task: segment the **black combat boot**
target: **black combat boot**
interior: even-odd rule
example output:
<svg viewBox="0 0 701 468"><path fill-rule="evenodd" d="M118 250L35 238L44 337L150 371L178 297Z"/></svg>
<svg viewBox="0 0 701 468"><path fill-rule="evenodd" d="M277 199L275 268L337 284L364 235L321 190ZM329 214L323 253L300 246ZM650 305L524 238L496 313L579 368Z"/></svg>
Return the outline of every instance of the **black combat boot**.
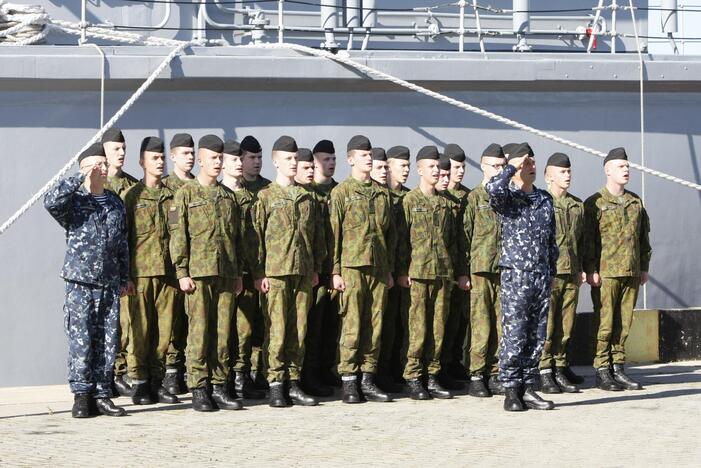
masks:
<svg viewBox="0 0 701 468"><path fill-rule="evenodd" d="M235 391L238 396L247 399L261 400L265 398L265 392L256 388L248 372L238 371L235 372L234 385Z"/></svg>
<svg viewBox="0 0 701 468"><path fill-rule="evenodd" d="M482 377L478 376L473 376L470 381L468 389L468 395L475 397L484 398L491 397L492 395L487 388L484 382Z"/></svg>
<svg viewBox="0 0 701 468"><path fill-rule="evenodd" d="M121 407L116 406L111 399L106 397L100 398L95 398L95 404L97 409L100 414L108 416L118 417L125 416L127 413L125 409Z"/></svg>
<svg viewBox="0 0 701 468"><path fill-rule="evenodd" d="M386 372L379 372L375 376L375 383L379 388L388 393L399 393L403 390L402 386L396 383L391 376L391 374Z"/></svg>
<svg viewBox="0 0 701 468"><path fill-rule="evenodd" d="M269 385L270 390L269 397L269 406L276 408L284 408L290 406L285 395L285 391L284 386L282 382L276 382Z"/></svg>
<svg viewBox="0 0 701 468"><path fill-rule="evenodd" d="M580 385L580 384L584 383L584 378L574 373L569 366L567 366L562 368L565 375L570 382L576 385Z"/></svg>
<svg viewBox="0 0 701 468"><path fill-rule="evenodd" d="M596 370L596 386L600 389L607 391L622 391L623 387L621 386L614 380L608 367L604 367Z"/></svg>
<svg viewBox="0 0 701 468"><path fill-rule="evenodd" d="M357 377L355 376L351 376L354 378L350 378L343 376L347 378L342 379L342 402L350 404L361 403L362 401L358 390Z"/></svg>
<svg viewBox="0 0 701 468"><path fill-rule="evenodd" d="M556 367L555 374L555 381L564 393L579 393L579 388L573 383L569 380L565 371L566 368L562 367Z"/></svg>
<svg viewBox="0 0 701 468"><path fill-rule="evenodd" d="M207 412L216 411L217 408L215 407L214 403L210 398L208 389L205 387L198 388L192 389L192 400L193 410L200 412Z"/></svg>
<svg viewBox="0 0 701 468"><path fill-rule="evenodd" d="M133 392L132 396L132 400L133 404L138 405L148 405L156 403L151 397L150 386L148 382L142 382L140 383L134 383L132 386Z"/></svg>
<svg viewBox="0 0 701 468"><path fill-rule="evenodd" d="M554 404L552 401L546 400L541 397L537 394L533 385L526 385L523 389L521 397L527 408L531 409L540 410L550 410L554 409Z"/></svg>
<svg viewBox="0 0 701 468"><path fill-rule="evenodd" d="M161 381L155 380L151 380L151 399L160 403L174 404L181 403L178 397L167 390L163 385Z"/></svg>
<svg viewBox="0 0 701 468"><path fill-rule="evenodd" d="M625 389L630 390L642 390L643 388L641 384L635 381L625 374L624 369L624 365L620 364L613 364L613 378L617 384Z"/></svg>
<svg viewBox="0 0 701 468"><path fill-rule="evenodd" d="M318 405L318 400L315 398L305 393L301 388L298 380L289 380L289 397L294 405L309 406L314 406Z"/></svg>
<svg viewBox="0 0 701 468"><path fill-rule="evenodd" d="M231 397L228 391L228 386L224 384L213 384L212 387L212 392L211 397L213 401L217 408L224 410L238 410L243 408L242 402Z"/></svg>
<svg viewBox="0 0 701 468"><path fill-rule="evenodd" d="M424 386L421 379L413 379L407 380L407 385L409 389L409 395L411 399L416 400L428 400L432 398L429 392Z"/></svg>
<svg viewBox="0 0 701 468"><path fill-rule="evenodd" d="M73 418L87 418L91 416L90 407L90 402L92 399L91 395L87 394L74 394L74 403L72 409L71 414Z"/></svg>
<svg viewBox="0 0 701 468"><path fill-rule="evenodd" d="M115 375L114 380L114 384L119 395L126 397L131 397L133 394L133 390L131 386L126 382L123 375Z"/></svg>
<svg viewBox="0 0 701 468"><path fill-rule="evenodd" d="M373 373L362 373L361 387L361 391L363 395L367 401L376 402L391 402L392 398L388 394L383 392L375 383Z"/></svg>
<svg viewBox="0 0 701 468"><path fill-rule="evenodd" d="M488 388L492 395L504 395L504 388L502 384L498 379L498 377L495 373L489 376L488 384Z"/></svg>
<svg viewBox="0 0 701 468"><path fill-rule="evenodd" d="M464 384L454 378L450 372L446 371L441 371L438 376L438 380L441 385L445 388L449 390L460 390L464 389Z"/></svg>
<svg viewBox="0 0 701 468"><path fill-rule="evenodd" d="M184 380L182 374L178 370L174 369L168 369L163 380L162 385L170 394L175 395L179 395L187 393L187 388L184 384Z"/></svg>
<svg viewBox="0 0 701 468"><path fill-rule="evenodd" d="M439 399L449 399L453 398L452 393L441 385L436 375L429 375L427 383L427 389L431 397Z"/></svg>
<svg viewBox="0 0 701 468"><path fill-rule="evenodd" d="M505 398L503 406L504 410L510 412L516 412L525 411L526 409L523 402L521 398L521 387L505 387L504 390Z"/></svg>
<svg viewBox="0 0 701 468"><path fill-rule="evenodd" d="M540 391L547 394L558 394L562 393L562 390L556 382L551 371L544 373L540 373Z"/></svg>

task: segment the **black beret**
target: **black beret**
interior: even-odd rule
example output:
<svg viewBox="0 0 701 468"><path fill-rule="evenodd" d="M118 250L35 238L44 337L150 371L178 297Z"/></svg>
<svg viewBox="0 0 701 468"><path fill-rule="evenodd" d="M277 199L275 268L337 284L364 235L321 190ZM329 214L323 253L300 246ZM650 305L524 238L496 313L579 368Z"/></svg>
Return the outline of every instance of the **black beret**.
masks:
<svg viewBox="0 0 701 468"><path fill-rule="evenodd" d="M525 156L527 155L533 157L534 155L533 151L529 144L524 142L518 145L513 149L511 151L507 157L508 160L511 160L515 158Z"/></svg>
<svg viewBox="0 0 701 468"><path fill-rule="evenodd" d="M272 151L296 152L298 151L298 147L296 142L291 136L283 135L277 139L273 145Z"/></svg>
<svg viewBox="0 0 701 468"><path fill-rule="evenodd" d="M513 153L513 151L520 145L517 143L509 143L505 145L504 144L503 149L504 157L508 157L509 154Z"/></svg>
<svg viewBox="0 0 701 468"><path fill-rule="evenodd" d="M102 139L102 143L110 142L114 142L125 143L125 138L120 128L113 127L104 132Z"/></svg>
<svg viewBox="0 0 701 468"><path fill-rule="evenodd" d="M256 138L252 136L248 135L249 136L244 137L240 145L242 151L246 151L252 153L258 153L262 152L262 148L260 144Z"/></svg>
<svg viewBox="0 0 701 468"><path fill-rule="evenodd" d="M209 134L201 137L198 143L198 146L200 149L204 148L213 151L217 153L222 153L224 144L222 140L218 136Z"/></svg>
<svg viewBox="0 0 701 468"><path fill-rule="evenodd" d="M491 143L482 153L482 157L488 157L503 158L505 157L503 148L499 144L495 143Z"/></svg>
<svg viewBox="0 0 701 468"><path fill-rule="evenodd" d="M232 139L230 139L225 141L223 148L223 153L236 156L241 156L242 154L240 143Z"/></svg>
<svg viewBox="0 0 701 468"><path fill-rule="evenodd" d="M425 146L421 148L417 154L416 159L418 161L423 159L438 160L440 157L439 153L436 147L432 145L428 145L430 146Z"/></svg>
<svg viewBox="0 0 701 468"><path fill-rule="evenodd" d="M623 147L618 147L610 150L608 154L604 160L604 164L610 161L615 160L628 160L627 153Z"/></svg>
<svg viewBox="0 0 701 468"><path fill-rule="evenodd" d="M312 151L314 154L318 153L322 153L335 154L335 149L333 143L329 140L320 140L314 147Z"/></svg>
<svg viewBox="0 0 701 468"><path fill-rule="evenodd" d="M386 161L387 159L386 153L384 149L380 147L375 147L373 148L372 149L372 160L382 161Z"/></svg>
<svg viewBox="0 0 701 468"><path fill-rule="evenodd" d="M297 152L297 161L300 162L312 162L314 161L313 156L313 154L311 150L307 148L299 148Z"/></svg>
<svg viewBox="0 0 701 468"><path fill-rule="evenodd" d="M84 151L79 155L78 160L78 165L83 160L88 157L95 156L105 156L105 153L103 145L101 142L96 142L91 145Z"/></svg>
<svg viewBox="0 0 701 468"><path fill-rule="evenodd" d="M439 169L441 170L448 171L451 169L451 159L448 155L444 154L441 154L440 157Z"/></svg>
<svg viewBox="0 0 701 468"><path fill-rule="evenodd" d="M397 159L410 160L410 151L407 147L399 145L401 146L395 146L387 150L387 155L388 159Z"/></svg>
<svg viewBox="0 0 701 468"><path fill-rule="evenodd" d="M445 147L444 153L448 158L454 160L458 162L463 162L466 158L465 154L463 150L459 145L450 143Z"/></svg>
<svg viewBox="0 0 701 468"><path fill-rule="evenodd" d="M571 166L570 160L568 156L563 153L557 152L552 154L547 161L546 166L553 166L566 168L570 168Z"/></svg>
<svg viewBox="0 0 701 468"><path fill-rule="evenodd" d="M185 147L194 148L194 141L191 135L187 133L178 133L173 136L170 143L170 148L172 149L178 147Z"/></svg>
<svg viewBox="0 0 701 468"><path fill-rule="evenodd" d="M158 137L154 136L150 136L143 139L141 143L140 152L149 151L151 152L162 153L164 152L164 144L162 139Z"/></svg>
<svg viewBox="0 0 701 468"><path fill-rule="evenodd" d="M362 135L356 135L351 138L348 143L347 147L347 151L355 150L370 151L372 147L370 140L366 137Z"/></svg>

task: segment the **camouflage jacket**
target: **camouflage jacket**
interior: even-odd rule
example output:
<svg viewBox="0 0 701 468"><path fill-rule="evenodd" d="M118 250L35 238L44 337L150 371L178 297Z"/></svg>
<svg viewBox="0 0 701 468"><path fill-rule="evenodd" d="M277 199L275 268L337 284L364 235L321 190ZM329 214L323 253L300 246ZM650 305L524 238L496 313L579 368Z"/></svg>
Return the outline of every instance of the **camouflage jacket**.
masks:
<svg viewBox="0 0 701 468"><path fill-rule="evenodd" d="M321 264L326 254L325 240L319 205L314 192L311 188L298 185L283 187L276 183L272 183L258 192L251 211L251 216L257 240L257 259L252 271L255 280L267 276L310 275L321 270Z"/></svg>
<svg viewBox="0 0 701 468"><path fill-rule="evenodd" d="M501 253L501 225L497 215L489 203L489 195L481 184L468 194L462 225L465 245L461 250L468 273L499 273L499 260Z"/></svg>
<svg viewBox="0 0 701 468"><path fill-rule="evenodd" d="M194 180L194 178L185 180L181 179L174 174L170 174L172 175L165 176L162 180L163 185L170 189L174 193L185 184Z"/></svg>
<svg viewBox="0 0 701 468"><path fill-rule="evenodd" d="M238 190L234 191L223 185L221 186L228 191L238 204L240 211L240 226L241 238L240 261L242 269L242 274L251 273L251 265L255 264L257 258L255 250L257 248L256 237L251 218L251 209L255 196L247 189L242 187Z"/></svg>
<svg viewBox="0 0 701 468"><path fill-rule="evenodd" d="M333 235L330 220L329 206L331 197L330 196L331 192L338 184L333 178L330 184L320 184L315 182L311 185L317 195L318 202L320 203L320 209L321 217L324 227L324 231L326 250L327 254L325 259L322 263L321 274L330 275L333 269L333 260L331 255L327 255L333 250Z"/></svg>
<svg viewBox="0 0 701 468"><path fill-rule="evenodd" d="M586 247L584 253L584 270L588 273L596 272L605 277L624 277L639 276L642 271L648 271L652 252L649 239L650 223L649 218L640 198L635 194L626 190L621 197L613 196L605 187L585 201L584 206Z"/></svg>
<svg viewBox="0 0 701 468"><path fill-rule="evenodd" d="M396 276L407 276L417 279L433 279L437 277L452 278L458 266L455 235L454 218L451 203L445 196L438 194L426 195L417 187L404 196L403 205L404 217L405 221L398 236L396 266Z"/></svg>
<svg viewBox="0 0 701 468"><path fill-rule="evenodd" d="M373 267L376 275L381 276L393 271L394 267L397 234L387 190L374 182L362 182L349 177L331 191L330 215L333 238L333 274L341 274L341 267Z"/></svg>
<svg viewBox="0 0 701 468"><path fill-rule="evenodd" d="M454 261L456 268L456 272L457 276L469 273L469 268L465 260L465 253L467 249L467 241L465 235L465 231L463 227L464 215L467 204L468 197L471 190L460 184L457 188L444 191L442 195L448 199L451 205L453 215L455 234L456 252L457 256Z"/></svg>
<svg viewBox="0 0 701 468"><path fill-rule="evenodd" d="M171 257L178 279L186 277L198 278L212 276L235 278L241 275L241 258L239 254L241 243L241 231L240 210L235 200L221 184L211 187L203 186L196 180L185 184L175 194L173 204L168 213L168 221L171 238L169 244Z"/></svg>
<svg viewBox="0 0 701 468"><path fill-rule="evenodd" d="M123 171L120 176L116 176L108 177L105 187L118 195L123 199L124 192L131 187L135 185L139 182L138 179Z"/></svg>
<svg viewBox="0 0 701 468"><path fill-rule="evenodd" d="M244 177L242 180L242 186L248 190L254 195L263 188L271 184L270 180L264 177L259 175L255 181L247 181Z"/></svg>
<svg viewBox="0 0 701 468"><path fill-rule="evenodd" d="M532 192L527 194L510 182L516 172L516 168L508 164L503 172L493 177L485 187L490 199L490 204L499 215L502 231L502 249L499 267L538 272L555 276L558 253L556 238L553 200L549 193L534 187Z"/></svg>
<svg viewBox="0 0 701 468"><path fill-rule="evenodd" d="M124 204L113 192L104 191L108 198L105 208L82 186L86 176L79 173L61 180L45 195L44 206L54 219L65 229L67 249L61 275L65 280L103 286L126 287L129 277L129 256Z"/></svg>
<svg viewBox="0 0 701 468"><path fill-rule="evenodd" d="M124 203L126 211L130 255L131 277L174 276L175 272L169 255L169 234L167 217L173 201L173 192L165 186L158 188L150 188L140 182L127 190L124 195Z"/></svg>
<svg viewBox="0 0 701 468"><path fill-rule="evenodd" d="M578 198L568 193L563 197L559 197L553 196L556 228L556 239L559 252L559 256L557 262L557 274L577 274L583 271L582 264L582 260L584 233L584 207L582 201Z"/></svg>

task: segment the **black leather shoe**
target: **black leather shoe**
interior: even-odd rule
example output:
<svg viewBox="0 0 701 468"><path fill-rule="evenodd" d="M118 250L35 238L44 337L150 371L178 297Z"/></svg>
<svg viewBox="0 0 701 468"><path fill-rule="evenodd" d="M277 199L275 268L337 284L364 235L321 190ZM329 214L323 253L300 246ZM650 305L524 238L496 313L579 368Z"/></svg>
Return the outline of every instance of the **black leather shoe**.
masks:
<svg viewBox="0 0 701 468"><path fill-rule="evenodd" d="M608 367L597 369L596 374L596 386L600 389L607 391L622 391L623 387L621 386L614 380Z"/></svg>
<svg viewBox="0 0 701 468"><path fill-rule="evenodd" d="M125 409L121 407L116 406L110 398L104 397L106 398L95 398L95 404L99 413L103 415L117 417L125 416L127 413Z"/></svg>
<svg viewBox="0 0 701 468"><path fill-rule="evenodd" d="M488 383L488 388L492 395L504 395L504 388L502 384L498 379L497 375L492 374L489 378Z"/></svg>
<svg viewBox="0 0 701 468"><path fill-rule="evenodd" d="M247 372L235 371L234 388L237 395L245 399L261 400L265 398L265 392L256 388L253 381Z"/></svg>
<svg viewBox="0 0 701 468"><path fill-rule="evenodd" d="M584 378L574 373L569 366L562 368L565 375L570 382L576 385L580 385L580 384L584 383Z"/></svg>
<svg viewBox="0 0 701 468"><path fill-rule="evenodd" d="M367 401L376 402L391 402L392 398L388 394L383 392L375 383L373 374L369 373L363 373L361 383L361 390L362 394Z"/></svg>
<svg viewBox="0 0 701 468"><path fill-rule="evenodd" d="M269 406L276 408L284 408L290 406L285 396L285 391L283 383L279 382L269 386L270 390L269 399Z"/></svg>
<svg viewBox="0 0 701 468"><path fill-rule="evenodd" d="M126 382L123 375L115 375L114 380L114 384L116 388L119 395L126 397L131 397L133 394L133 390L131 386Z"/></svg>
<svg viewBox="0 0 701 468"><path fill-rule="evenodd" d="M454 390L458 391L464 389L464 384L453 377L450 372L442 371L438 376L438 381L445 389L450 390Z"/></svg>
<svg viewBox="0 0 701 468"><path fill-rule="evenodd" d="M90 409L90 402L93 398L87 394L74 394L74 403L72 409L71 414L73 418L87 418L91 416Z"/></svg>
<svg viewBox="0 0 701 468"><path fill-rule="evenodd" d="M554 409L554 404L552 401L546 400L539 396L532 385L526 385L523 392L522 399L525 404L527 408L531 409L540 410L550 410Z"/></svg>
<svg viewBox="0 0 701 468"><path fill-rule="evenodd" d="M156 403L151 397L150 386L148 382L141 383L133 384L131 388L133 389L132 400L133 404L138 405L148 405Z"/></svg>
<svg viewBox="0 0 701 468"><path fill-rule="evenodd" d="M212 393L211 398L216 406L218 408L224 410L238 410L243 408L242 402L231 397L228 392L227 385L222 385L216 384L212 386Z"/></svg>
<svg viewBox="0 0 701 468"><path fill-rule="evenodd" d="M180 403L179 398L175 395L171 393L163 386L162 382L156 381L151 381L151 399L160 403L175 404Z"/></svg>
<svg viewBox="0 0 701 468"><path fill-rule="evenodd" d="M187 388L185 384L183 374L179 371L175 372L167 372L164 377L162 385L170 394L175 395L181 395L187 393Z"/></svg>
<svg viewBox="0 0 701 468"><path fill-rule="evenodd" d="M200 412L207 412L216 411L217 408L215 407L214 403L210 398L209 393L206 387L192 389L192 400L193 410Z"/></svg>
<svg viewBox="0 0 701 468"><path fill-rule="evenodd" d="M432 398L429 392L424 386L421 379L412 379L407 381L407 385L409 389L409 395L411 399L418 400L428 400Z"/></svg>
<svg viewBox="0 0 701 468"><path fill-rule="evenodd" d="M503 407L505 411L512 412L516 412L525 411L526 409L522 400L521 399L521 392L520 388L516 387L505 387L504 391L505 397Z"/></svg>
<svg viewBox="0 0 701 468"><path fill-rule="evenodd" d="M540 391L547 394L559 394L563 392L555 380L552 371L547 373L540 373Z"/></svg>
<svg viewBox="0 0 701 468"><path fill-rule="evenodd" d="M625 389L630 390L642 390L643 388L641 384L635 381L625 374L624 370L624 366L620 364L614 364L613 369L613 378L617 384Z"/></svg>
<svg viewBox="0 0 701 468"><path fill-rule="evenodd" d="M563 392L568 393L579 393L579 388L569 380L564 370L565 368L558 367L555 371L555 380L558 385Z"/></svg>
<svg viewBox="0 0 701 468"><path fill-rule="evenodd" d="M392 377L387 373L382 372L377 374L374 379L377 386L382 390L388 393L399 393L403 390L402 386L393 381Z"/></svg>
<svg viewBox="0 0 701 468"><path fill-rule="evenodd" d="M468 391L468 395L475 397L484 398L491 397L492 395L485 385L483 380L481 379L471 379L469 384Z"/></svg>
<svg viewBox="0 0 701 468"><path fill-rule="evenodd" d="M349 404L362 403L358 389L357 378L347 380L342 380L342 401Z"/></svg>
<svg viewBox="0 0 701 468"><path fill-rule="evenodd" d="M446 389L440 384L436 375L429 375L427 385L427 389L431 397L439 399L449 399L453 398L452 393Z"/></svg>
<svg viewBox="0 0 701 468"><path fill-rule="evenodd" d="M291 380L289 383L289 397L294 405L309 406L314 406L318 405L318 400L315 398L305 393L300 386L298 380Z"/></svg>

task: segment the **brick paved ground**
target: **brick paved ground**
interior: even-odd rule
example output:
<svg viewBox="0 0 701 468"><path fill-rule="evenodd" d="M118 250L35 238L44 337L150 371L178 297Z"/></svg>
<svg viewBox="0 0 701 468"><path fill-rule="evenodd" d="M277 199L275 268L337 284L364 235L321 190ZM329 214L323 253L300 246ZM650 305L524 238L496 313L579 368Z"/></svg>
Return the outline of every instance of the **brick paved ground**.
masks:
<svg viewBox="0 0 701 468"><path fill-rule="evenodd" d="M117 400L129 409L130 416L122 418L99 417L80 421L70 418L72 399L65 385L57 386L0 389L0 466L68 465L73 466L167 466L224 464L242 466L502 466L508 464L512 466L701 466L701 361L638 367L631 370L647 388L641 392L608 393L593 388L593 371L578 367L577 371L588 375L583 394L555 396L557 410L546 412L504 413L500 397L480 400L466 396L444 401L414 402L405 397L388 404L345 405L332 398L315 408L271 409L264 403L249 402L245 411L202 414L191 411L188 398L182 405L133 408L127 398Z"/></svg>

